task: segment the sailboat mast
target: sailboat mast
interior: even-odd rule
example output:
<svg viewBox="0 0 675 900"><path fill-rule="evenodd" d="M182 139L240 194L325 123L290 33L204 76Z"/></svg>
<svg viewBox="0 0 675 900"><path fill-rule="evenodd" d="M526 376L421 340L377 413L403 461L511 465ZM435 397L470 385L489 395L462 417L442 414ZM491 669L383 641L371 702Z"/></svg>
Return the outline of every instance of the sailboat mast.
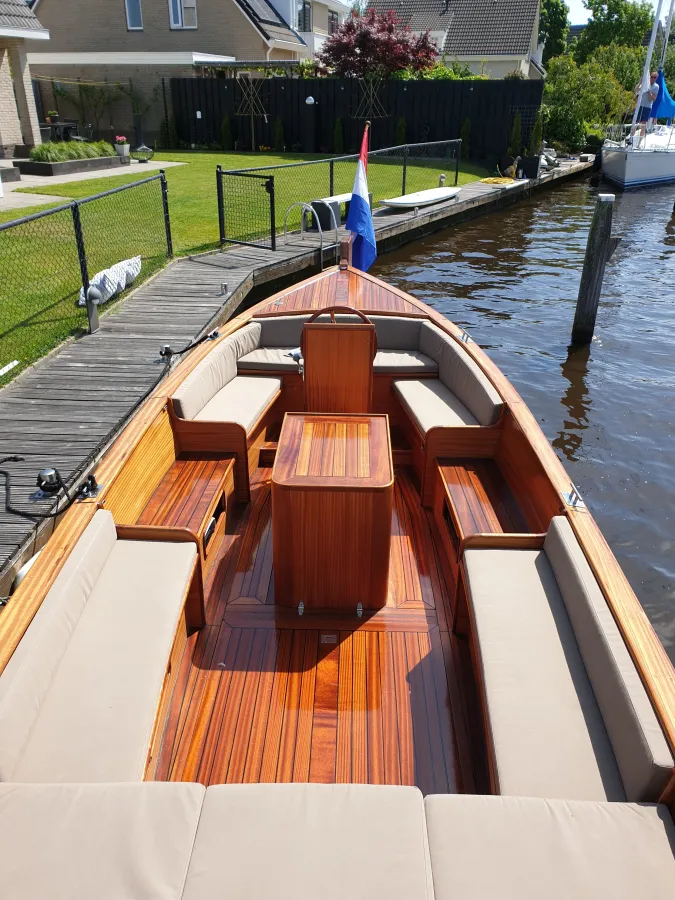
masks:
<svg viewBox="0 0 675 900"><path fill-rule="evenodd" d="M635 108L632 119L632 127L634 128L636 124L640 106L640 100L643 93L649 84L652 57L654 49L658 27L660 20L663 0L658 0L658 4L651 35L641 83Z"/></svg>
<svg viewBox="0 0 675 900"><path fill-rule="evenodd" d="M664 68L667 51L673 16L673 13L675 9L675 0L671 0L670 8L666 23L664 39L660 64L659 68L662 69Z"/></svg>

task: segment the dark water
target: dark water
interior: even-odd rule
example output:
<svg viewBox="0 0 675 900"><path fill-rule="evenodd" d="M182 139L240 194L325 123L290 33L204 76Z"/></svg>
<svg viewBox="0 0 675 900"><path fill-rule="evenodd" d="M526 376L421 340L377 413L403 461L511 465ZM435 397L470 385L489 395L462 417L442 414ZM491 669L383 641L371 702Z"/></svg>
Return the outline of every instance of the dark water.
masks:
<svg viewBox="0 0 675 900"><path fill-rule="evenodd" d="M595 336L591 347L570 351L569 340L588 230L597 191L583 181L559 187L502 213L449 229L382 257L371 271L423 300L466 328L508 376L535 414L599 524L671 657L675 660L675 222L672 218L675 186L617 194L614 231L624 239L607 267Z"/></svg>

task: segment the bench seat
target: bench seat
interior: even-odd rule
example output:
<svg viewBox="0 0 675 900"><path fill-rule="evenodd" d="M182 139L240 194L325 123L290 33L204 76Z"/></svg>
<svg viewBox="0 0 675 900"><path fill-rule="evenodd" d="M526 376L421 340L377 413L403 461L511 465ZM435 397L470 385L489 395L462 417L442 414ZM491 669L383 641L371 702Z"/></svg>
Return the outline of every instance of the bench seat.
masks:
<svg viewBox="0 0 675 900"><path fill-rule="evenodd" d="M613 900L670 900L675 894L675 828L667 807L659 805L552 800L533 798L457 795L427 796L425 806L434 885L435 900L484 900L491 897L501 900L597 900L604 897Z"/></svg>
<svg viewBox="0 0 675 900"><path fill-rule="evenodd" d="M1 781L42 782L110 782L141 781L144 774L158 707L174 639L197 560L197 543L181 542L118 540L111 514L101 509L83 533L0 677L0 777Z"/></svg>
<svg viewBox="0 0 675 900"><path fill-rule="evenodd" d="M433 900L422 795L417 788L358 785L263 784L214 786L207 791L185 886L184 900L210 900L222 896L233 900L314 900L318 896L331 900Z"/></svg>
<svg viewBox="0 0 675 900"><path fill-rule="evenodd" d="M281 389L281 382L279 378L243 376L237 375L214 395L194 417L195 421L238 423L247 433L251 430L264 411Z"/></svg>
<svg viewBox="0 0 675 900"><path fill-rule="evenodd" d="M475 426L479 424L477 420L452 391L438 379L402 379L393 381L393 389L420 432L424 435L433 428L442 427Z"/></svg>
<svg viewBox="0 0 675 900"><path fill-rule="evenodd" d="M187 870L196 832L205 790L200 784L139 783L106 785L86 784L0 784L0 896L7 900L108 900L181 900Z"/></svg>
<svg viewBox="0 0 675 900"><path fill-rule="evenodd" d="M470 548L463 555L463 570L478 678L483 693L494 791L504 795L585 800L646 801L656 800L668 781L674 763L652 706L606 602L570 526L564 517L553 518L542 550Z"/></svg>
<svg viewBox="0 0 675 900"><path fill-rule="evenodd" d="M373 363L373 370L375 374L438 374L438 363L424 354L416 350L401 350L381 349L376 353Z"/></svg>
<svg viewBox="0 0 675 900"><path fill-rule="evenodd" d="M243 372L249 370L283 372L300 372L297 362L288 355L293 351L298 349L298 344L294 347L260 347L240 358L237 363L238 371Z"/></svg>

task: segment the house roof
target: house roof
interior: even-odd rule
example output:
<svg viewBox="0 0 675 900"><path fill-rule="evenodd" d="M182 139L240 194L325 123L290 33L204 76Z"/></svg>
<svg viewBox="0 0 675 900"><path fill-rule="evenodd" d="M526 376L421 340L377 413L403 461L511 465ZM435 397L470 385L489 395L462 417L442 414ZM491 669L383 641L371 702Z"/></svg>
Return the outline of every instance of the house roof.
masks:
<svg viewBox="0 0 675 900"><path fill-rule="evenodd" d="M267 40L272 41L281 41L301 47L305 46L305 42L295 30L290 27L268 0L236 0L244 13Z"/></svg>
<svg viewBox="0 0 675 900"><path fill-rule="evenodd" d="M0 28L4 29L13 28L23 30L27 30L44 31L34 12L27 4L26 0L0 0Z"/></svg>
<svg viewBox="0 0 675 900"><path fill-rule="evenodd" d="M444 55L454 56L524 55L529 51L533 34L541 0L456 0L370 0L369 5L381 13L393 10L404 23L410 25L413 31L422 32L428 29L433 33L443 32L445 36L441 50Z"/></svg>

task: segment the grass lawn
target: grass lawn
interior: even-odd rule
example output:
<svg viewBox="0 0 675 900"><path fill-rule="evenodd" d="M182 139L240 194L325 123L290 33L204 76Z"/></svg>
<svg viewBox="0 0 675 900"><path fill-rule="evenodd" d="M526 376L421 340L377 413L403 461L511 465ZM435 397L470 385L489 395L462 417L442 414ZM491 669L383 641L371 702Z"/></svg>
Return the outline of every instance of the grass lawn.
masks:
<svg viewBox="0 0 675 900"><path fill-rule="evenodd" d="M80 285L80 272L69 210L0 233L0 368L17 358L20 364L0 380L0 387L71 334L87 327L86 313L75 305ZM182 152L160 152L156 158L185 164L166 169L174 251L178 255L218 247L218 222L215 170L218 163L226 170L272 166L322 157L297 154ZM141 254L144 263L138 283L163 264L165 257L165 238L158 181L137 189L123 192L80 207L90 276L124 258ZM224 178L227 236L242 239L269 234L269 198L260 179ZM329 164L325 162L300 168L271 171L275 178L276 229L282 231L285 212L292 203L329 196ZM131 174L20 190L62 196L65 202L89 196L141 178L144 170L136 167ZM368 178L374 201L403 193L401 161L374 157L369 164ZM446 172L448 185L454 184L454 160L412 161L407 166L406 193L437 186L440 172ZM355 166L351 163L335 163L333 177L333 193L351 192ZM460 163L459 185L485 176L487 170L473 163ZM1 223L58 205L52 203L21 210L0 212ZM298 227L301 212L298 208L289 217L289 227Z"/></svg>

